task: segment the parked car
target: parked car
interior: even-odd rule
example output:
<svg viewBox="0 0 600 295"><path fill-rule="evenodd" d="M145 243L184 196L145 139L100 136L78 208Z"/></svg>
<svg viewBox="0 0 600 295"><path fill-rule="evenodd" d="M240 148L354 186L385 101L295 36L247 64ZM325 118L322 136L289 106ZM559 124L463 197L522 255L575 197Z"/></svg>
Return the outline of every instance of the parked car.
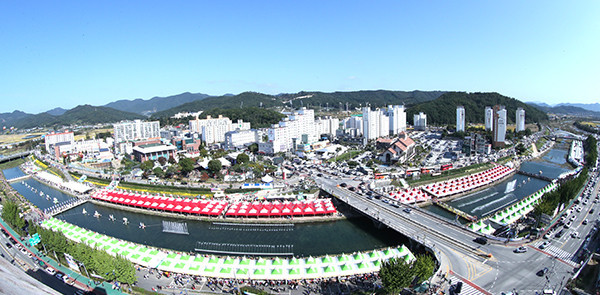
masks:
<svg viewBox="0 0 600 295"><path fill-rule="evenodd" d="M527 252L527 248L525 246L521 246L512 251L515 253L523 253Z"/></svg>
<svg viewBox="0 0 600 295"><path fill-rule="evenodd" d="M52 267L48 267L45 269L48 274L52 275L56 274L56 272Z"/></svg>

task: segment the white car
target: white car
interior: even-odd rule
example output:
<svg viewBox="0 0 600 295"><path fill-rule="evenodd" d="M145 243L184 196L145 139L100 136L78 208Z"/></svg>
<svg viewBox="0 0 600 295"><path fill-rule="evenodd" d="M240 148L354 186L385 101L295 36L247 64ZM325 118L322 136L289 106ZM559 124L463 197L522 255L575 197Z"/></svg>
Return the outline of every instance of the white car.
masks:
<svg viewBox="0 0 600 295"><path fill-rule="evenodd" d="M52 267L47 267L46 270L47 273L51 275L55 275L56 272L55 269L51 268Z"/></svg>

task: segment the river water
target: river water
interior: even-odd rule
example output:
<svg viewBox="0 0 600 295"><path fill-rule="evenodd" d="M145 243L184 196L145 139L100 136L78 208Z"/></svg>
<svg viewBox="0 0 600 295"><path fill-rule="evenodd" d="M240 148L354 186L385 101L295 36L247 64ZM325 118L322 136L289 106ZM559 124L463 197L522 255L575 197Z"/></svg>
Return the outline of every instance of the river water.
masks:
<svg viewBox="0 0 600 295"><path fill-rule="evenodd" d="M302 256L348 253L409 243L406 238L392 230L387 229L377 230L368 218L356 218L326 222L299 223L292 226L267 227L244 225L219 225L212 222L189 220L136 213L90 203L86 203L58 215L58 218L87 229L126 240L151 246L189 252L199 249L215 251L234 251L272 253L291 253ZM53 206L55 197L59 203L73 197L31 178L22 182L11 183L13 188L39 208L44 209ZM163 221L186 223L188 234L178 234L163 232ZM18 167L3 171L6 178L10 179L25 175ZM98 219L92 215L96 210L101 215ZM129 225L123 225L123 216L128 219ZM146 225L145 230L139 227L140 222ZM215 219L214 222L228 222L222 219ZM108 219L112 214L116 221ZM88 213L83 215L83 209ZM40 197L42 191L44 196Z"/></svg>
<svg viewBox="0 0 600 295"><path fill-rule="evenodd" d="M521 200L548 184L548 182L534 178L531 178L523 175L515 174L494 186L447 202L447 204L466 213L479 218L490 215L503 208ZM573 169L567 162L566 158L568 154L568 143L560 141L556 143L554 147L543 156L543 157L522 163L519 169L524 171L537 174L541 171L543 175L552 178L556 178L562 173ZM451 220L456 218L455 215L435 205L424 207L424 209Z"/></svg>

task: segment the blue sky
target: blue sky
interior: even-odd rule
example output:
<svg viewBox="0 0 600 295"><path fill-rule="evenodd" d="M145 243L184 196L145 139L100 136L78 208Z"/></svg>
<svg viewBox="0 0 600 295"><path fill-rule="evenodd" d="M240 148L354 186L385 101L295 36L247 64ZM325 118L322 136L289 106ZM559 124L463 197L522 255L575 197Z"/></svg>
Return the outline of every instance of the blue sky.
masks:
<svg viewBox="0 0 600 295"><path fill-rule="evenodd" d="M36 114L56 107L71 108L80 104L102 105L120 99L148 98L188 92L197 92L216 95L254 91L272 94L303 91L343 91L375 89L416 90L493 91L525 101L594 103L599 101L600 60L600 1L224 1L72 1L1 1L0 6L0 86L1 112L20 110Z"/></svg>

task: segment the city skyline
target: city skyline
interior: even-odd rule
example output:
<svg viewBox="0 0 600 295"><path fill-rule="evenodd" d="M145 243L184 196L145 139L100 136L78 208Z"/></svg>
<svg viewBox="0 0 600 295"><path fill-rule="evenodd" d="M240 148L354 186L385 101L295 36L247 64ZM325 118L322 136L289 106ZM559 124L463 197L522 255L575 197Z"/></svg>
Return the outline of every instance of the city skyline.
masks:
<svg viewBox="0 0 600 295"><path fill-rule="evenodd" d="M36 114L59 106L68 109L82 104L101 105L121 99L150 98L188 92L216 95L253 91L271 94L311 91L399 90L495 92L524 101L537 101L553 104L567 102L596 103L595 70L600 64L600 41L595 36L600 24L596 16L600 10L600 3L588 1L574 3L544 2L475 3L467 2L446 2L409 3L384 2L375 5L356 2L332 3L310 2L261 5L256 3L182 3L175 7L168 4L147 5L143 2L120 3L116 5L79 2L56 4L40 2L0 4L3 12L0 25L7 29L0 32L5 44L0 62L3 66L0 72L0 97L5 104L0 112L23 111Z"/></svg>

